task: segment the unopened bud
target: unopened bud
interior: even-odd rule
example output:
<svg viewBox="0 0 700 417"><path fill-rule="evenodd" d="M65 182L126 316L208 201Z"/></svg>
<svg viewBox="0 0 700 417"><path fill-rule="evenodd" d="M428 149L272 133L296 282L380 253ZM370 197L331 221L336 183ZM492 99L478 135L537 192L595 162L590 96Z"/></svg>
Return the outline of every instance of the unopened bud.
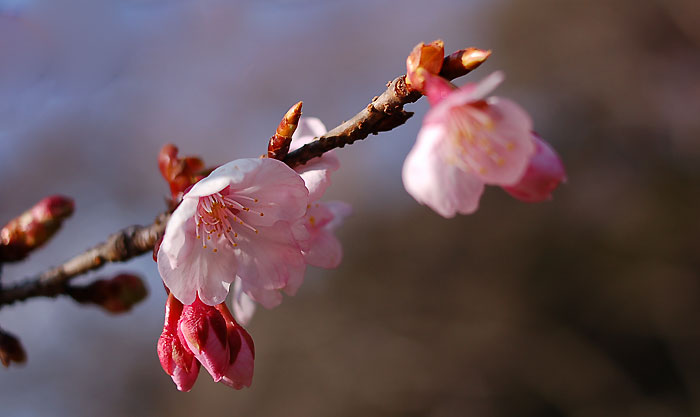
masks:
<svg viewBox="0 0 700 417"><path fill-rule="evenodd" d="M226 322L219 311L214 307L205 304L197 297L192 304L184 306L178 325L178 334L182 343L193 353L195 357L207 370L216 383L223 378L228 367L229 359Z"/></svg>
<svg viewBox="0 0 700 417"><path fill-rule="evenodd" d="M436 40L427 45L423 43L416 45L408 57L406 63L407 67L406 80L407 85L417 91L422 91L425 80L425 72L430 75L436 75L440 73L443 64L444 54L444 42L441 40Z"/></svg>
<svg viewBox="0 0 700 417"><path fill-rule="evenodd" d="M5 367L9 367L12 362L20 364L26 362L26 354L22 345L18 338L11 334L4 331L0 330L0 361Z"/></svg>
<svg viewBox="0 0 700 417"><path fill-rule="evenodd" d="M72 286L67 288L66 292L75 300L81 303L98 305L108 312L115 314L126 312L130 310L136 304L146 298L147 294L147 290L141 278L135 275L129 274L121 274L109 279L104 279L98 280L86 286Z"/></svg>
<svg viewBox="0 0 700 417"><path fill-rule="evenodd" d="M215 307L219 310L226 321L229 355L229 362L224 376L221 380L222 383L237 390L251 386L254 372L254 364L255 352L253 340L246 330L236 322L230 311L226 305L223 303Z"/></svg>
<svg viewBox="0 0 700 417"><path fill-rule="evenodd" d="M158 157L158 164L160 172L169 185L173 201L177 201L187 189L205 176L202 172L204 168L204 163L200 157L191 157L178 158L178 148L171 144L166 144L161 150Z"/></svg>
<svg viewBox="0 0 700 417"><path fill-rule="evenodd" d="M193 386L197 379L200 367L200 363L196 359L193 354L180 340L177 329L179 320L184 306L171 294L166 301L165 312L165 321L163 331L158 341L157 348L158 356L162 367L167 374L170 375L178 390L188 392Z"/></svg>
<svg viewBox="0 0 700 417"><path fill-rule="evenodd" d="M0 231L0 260L9 262L23 259L32 251L46 243L59 229L64 220L72 215L74 208L74 203L71 198L58 195L54 195L43 199L30 209L8 223Z"/></svg>
<svg viewBox="0 0 700 417"><path fill-rule="evenodd" d="M484 50L472 47L457 51L445 58L440 74L442 76L448 79L454 79L465 75L475 69L487 60L491 54L491 50Z"/></svg>
<svg viewBox="0 0 700 417"><path fill-rule="evenodd" d="M292 140L292 136L297 128L302 112L302 102L300 101L290 108L284 116L278 126L275 134L269 139L267 157L280 160L283 160L289 151L289 148Z"/></svg>

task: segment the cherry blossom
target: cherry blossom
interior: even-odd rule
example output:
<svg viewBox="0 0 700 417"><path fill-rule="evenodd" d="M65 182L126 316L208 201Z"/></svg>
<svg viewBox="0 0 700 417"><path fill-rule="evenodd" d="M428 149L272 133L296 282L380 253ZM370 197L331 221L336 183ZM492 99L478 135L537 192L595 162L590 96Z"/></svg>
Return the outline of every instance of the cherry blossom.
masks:
<svg viewBox="0 0 700 417"><path fill-rule="evenodd" d="M518 105L510 100L497 97L486 97L503 79L502 73L495 73L477 84L468 84L456 90L445 79L424 72L426 94L432 106L425 118L416 143L405 161L402 174L405 188L417 201L430 207L444 217L453 217L456 213L467 214L476 211L485 184L508 186L518 183L523 176L535 151L535 143L531 135L532 123L528 114Z"/></svg>
<svg viewBox="0 0 700 417"><path fill-rule="evenodd" d="M166 285L183 304L192 304L198 296L206 305L215 305L223 302L234 279L238 276L251 295L259 294L263 299L255 299L269 305L279 301L262 297L266 292L276 292L298 283L303 279L305 264L300 246L308 237L300 227L291 228L306 214L309 192L298 174L278 160L264 158L260 159L239 159L221 166L193 186L185 195L169 221L157 255L158 269Z"/></svg>

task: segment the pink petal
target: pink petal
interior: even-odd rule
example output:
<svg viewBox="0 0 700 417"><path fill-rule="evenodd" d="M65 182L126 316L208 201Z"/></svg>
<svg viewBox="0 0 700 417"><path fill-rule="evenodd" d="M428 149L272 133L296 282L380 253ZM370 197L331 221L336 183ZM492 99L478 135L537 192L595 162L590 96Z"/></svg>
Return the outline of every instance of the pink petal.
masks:
<svg viewBox="0 0 700 417"><path fill-rule="evenodd" d="M308 191L301 177L284 163L275 159L263 158L254 161L261 161L257 169L248 173L238 182L230 186L229 193L234 196L238 195L259 200L255 202L249 200L245 205L251 209L250 213L241 211L238 215L240 219L249 224L257 226L269 226L280 220L291 221L296 220L304 215L308 201ZM263 217L258 213L264 213Z"/></svg>
<svg viewBox="0 0 700 417"><path fill-rule="evenodd" d="M307 220L307 226L311 234L309 249L304 252L304 258L307 264L318 267L325 268L334 268L338 266L342 258L342 247L339 241L333 234L334 229L338 227L346 216L350 214L352 208L349 204L339 201L331 202L315 203L311 205L305 217Z"/></svg>
<svg viewBox="0 0 700 417"><path fill-rule="evenodd" d="M514 197L522 201L529 202L538 202L551 199L551 195L561 182L566 182L566 175L564 166L560 158L554 149L547 143L536 135L533 135L537 146L536 154L532 158L526 171L520 182L513 186L504 187L502 188Z"/></svg>
<svg viewBox="0 0 700 417"><path fill-rule="evenodd" d="M309 191L309 202L317 201L322 197L326 189L331 183L330 174L340 168L340 160L331 151L320 157L315 158L305 164L294 169L298 172L304 181L305 185Z"/></svg>
<svg viewBox="0 0 700 417"><path fill-rule="evenodd" d="M321 198L327 188L330 184L330 173L338 170L340 166L340 162L335 153L331 151L309 161L305 164L295 168L295 171L299 173L304 181L306 186L309 191L309 201L312 202ZM326 129L322 122L316 118L302 118L297 129L294 134L290 148L290 152L310 142L326 133Z"/></svg>
<svg viewBox="0 0 700 417"><path fill-rule="evenodd" d="M498 71L489 75L478 83L471 83L463 86L456 90L452 90L451 93L438 102L425 117L425 123L432 123L436 117L440 123L445 119L452 108L459 107L484 99L489 94L503 81L504 77L502 72ZM442 94L448 93L443 87Z"/></svg>
<svg viewBox="0 0 700 417"><path fill-rule="evenodd" d="M184 392L189 392L192 388L198 377L199 372L200 368L200 363L196 360L192 360L191 365L189 369L185 369L178 366L175 368L171 377L176 386L179 391Z"/></svg>
<svg viewBox="0 0 700 417"><path fill-rule="evenodd" d="M487 184L510 185L518 182L523 175L531 158L535 151L535 145L531 134L532 122L528 114L518 105L510 100L493 97L488 99L486 107L483 112L490 121L488 125L481 129L473 131L474 144L462 143L468 150L464 156L467 162L478 176ZM476 113L482 111L475 109Z"/></svg>
<svg viewBox="0 0 700 417"><path fill-rule="evenodd" d="M187 257L191 251L193 242L190 235L195 233L195 227L194 216L197 206L197 200L186 200L181 203L172 214L166 226L165 232L159 250L157 259L160 263L161 255L166 256L174 268L178 266L178 260Z"/></svg>
<svg viewBox="0 0 700 417"><path fill-rule="evenodd" d="M333 219L328 223L326 227L333 230L340 226L343 222L345 218L352 214L352 206L349 204L342 201L329 201L323 203L333 214Z"/></svg>
<svg viewBox="0 0 700 417"><path fill-rule="evenodd" d="M252 317L256 309L256 303L243 290L240 278L237 278L234 284L232 301L233 313L236 320L242 325L247 325Z"/></svg>
<svg viewBox="0 0 700 417"><path fill-rule="evenodd" d="M210 250L204 249L199 245L194 245L190 253L179 259L177 265L173 265L169 258L163 255L163 244L158 251L158 269L165 284L177 299L186 305L193 303L197 295L208 305L215 305L224 301L228 293L229 285L236 277L236 262L235 258L224 253L215 253ZM193 235L191 241L196 240Z"/></svg>
<svg viewBox="0 0 700 417"><path fill-rule="evenodd" d="M467 214L474 212L477 208L484 186L483 182L470 172L460 169L454 155L445 155L445 132L444 126L433 124L423 125L419 133L417 141L407 157L403 167L402 176L405 188L419 203L427 205L439 214L447 218L453 217L456 213Z"/></svg>
<svg viewBox="0 0 700 417"><path fill-rule="evenodd" d="M288 282L302 277L305 269L301 251L289 224L281 221L272 226L259 228L259 233L243 232L239 234L239 248L233 251L238 266L237 274L245 284L252 287L270 290L275 289L284 289Z"/></svg>
<svg viewBox="0 0 700 417"><path fill-rule="evenodd" d="M229 366L227 371L221 382L228 386L238 390L247 387L251 387L254 370L254 347L252 344L252 339L247 334L242 334L245 331L241 331L241 344L240 348L233 364Z"/></svg>
<svg viewBox="0 0 700 417"><path fill-rule="evenodd" d="M327 269L336 268L340 263L342 259L342 246L338 239L330 231L324 230L319 230L317 233L310 250L304 253L304 258L307 264L318 267Z"/></svg>

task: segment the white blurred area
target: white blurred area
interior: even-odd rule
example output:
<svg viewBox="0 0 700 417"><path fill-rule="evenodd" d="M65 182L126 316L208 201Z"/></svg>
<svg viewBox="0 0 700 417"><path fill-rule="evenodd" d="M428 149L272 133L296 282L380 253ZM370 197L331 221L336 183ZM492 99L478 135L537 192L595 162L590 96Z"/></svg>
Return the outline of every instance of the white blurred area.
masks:
<svg viewBox="0 0 700 417"><path fill-rule="evenodd" d="M209 165L261 154L282 115L295 101L304 100L304 115L321 117L329 129L358 112L394 77L404 72L404 59L415 43L443 38L449 50L481 45L477 2L461 0L353 1L96 0L0 0L0 215L3 223L46 195L61 193L76 199L76 213L49 245L19 265L5 265L2 280L8 283L35 274L101 241L110 233L128 225L149 223L163 208L167 187L158 173L155 157L165 142L175 143L183 154L200 154ZM30 301L0 310L0 326L20 337L29 355L27 366L0 370L1 416L29 416L156 415L155 394L179 400L170 380L160 369L154 346L162 328L164 294L153 262L148 255L126 265L111 265L86 279L128 269L144 274L151 296L131 313L113 318L93 308L79 307L67 299ZM396 210L409 200L400 183L400 165L418 132L419 116L403 127L339 151L343 165L328 196L352 202L358 216ZM249 404L266 400L264 395L216 390L216 395L237 396ZM202 373L196 389L208 396L207 376ZM258 370L266 378L276 378L261 361ZM253 332L261 341L265 341L264 328ZM425 102L410 108L424 114Z"/></svg>

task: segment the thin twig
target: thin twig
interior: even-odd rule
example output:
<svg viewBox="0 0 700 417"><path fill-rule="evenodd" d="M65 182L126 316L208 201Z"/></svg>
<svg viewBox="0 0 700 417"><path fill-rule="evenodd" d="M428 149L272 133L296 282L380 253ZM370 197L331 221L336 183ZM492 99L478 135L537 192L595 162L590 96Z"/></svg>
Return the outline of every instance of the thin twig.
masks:
<svg viewBox="0 0 700 417"><path fill-rule="evenodd" d="M0 306L7 305L34 297L55 297L64 293L69 281L75 277L100 268L107 262L125 262L135 257L152 251L163 232L170 216L170 212L164 212L158 216L155 222L148 226L131 226L112 235L104 242L74 257L63 264L16 284L4 286L0 290ZM351 119L338 126L316 140L290 153L284 158L284 162L291 167L296 167L326 152L363 139L372 134L391 130L403 124L411 117L412 113L403 110L403 106L418 100L422 95L406 85L405 74L389 82L385 91ZM461 56L456 53L445 58L441 75L450 80L467 74L471 69L461 68Z"/></svg>

